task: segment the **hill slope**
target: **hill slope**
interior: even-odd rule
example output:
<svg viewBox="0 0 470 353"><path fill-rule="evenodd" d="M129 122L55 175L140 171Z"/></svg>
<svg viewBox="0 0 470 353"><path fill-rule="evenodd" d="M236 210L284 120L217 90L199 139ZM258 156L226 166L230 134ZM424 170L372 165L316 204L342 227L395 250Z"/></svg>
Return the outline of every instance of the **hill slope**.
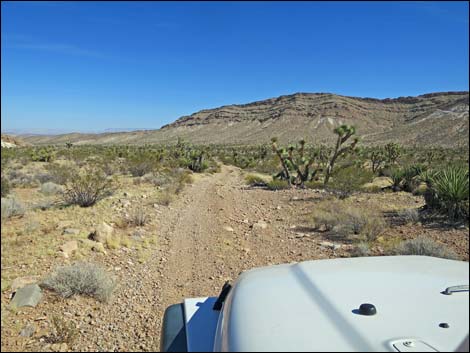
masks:
<svg viewBox="0 0 470 353"><path fill-rule="evenodd" d="M75 142L80 144L91 143L162 143L175 142L179 136L194 143L210 143L253 144L268 142L272 136L277 136L281 142L293 141L303 137L309 142L331 142L333 136L332 129L341 124L351 124L356 126L358 133L366 144L380 144L393 141L408 145L436 145L447 146L468 145L469 121L469 92L443 92L427 94L415 97L403 97L392 99L382 99L348 97L327 93L298 93L241 105L232 105L199 111L189 116L185 116L157 130L99 134L70 134L54 136L24 136L25 140L34 144Z"/></svg>

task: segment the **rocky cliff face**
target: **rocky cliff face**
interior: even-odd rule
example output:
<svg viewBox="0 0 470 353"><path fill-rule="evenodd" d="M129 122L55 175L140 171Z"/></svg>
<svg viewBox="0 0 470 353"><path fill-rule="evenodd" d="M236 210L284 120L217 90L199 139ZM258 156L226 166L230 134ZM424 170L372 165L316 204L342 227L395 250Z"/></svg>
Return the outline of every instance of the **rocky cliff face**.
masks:
<svg viewBox="0 0 470 353"><path fill-rule="evenodd" d="M212 143L255 144L267 142L275 135L282 142L294 141L304 137L309 143L329 143L335 137L331 132L335 127L344 124L355 125L358 133L366 144L386 143L392 141L410 145L436 145L447 146L468 145L469 119L469 92L445 92L427 94L415 97L401 97L393 99L382 99L349 97L326 93L298 93L241 105L231 105L213 109L206 109L181 118L159 130L111 134L87 135L74 134L72 142L101 143L160 143L174 142L179 136L195 143ZM61 136L49 139L42 138L28 138L30 142L43 143L58 141Z"/></svg>

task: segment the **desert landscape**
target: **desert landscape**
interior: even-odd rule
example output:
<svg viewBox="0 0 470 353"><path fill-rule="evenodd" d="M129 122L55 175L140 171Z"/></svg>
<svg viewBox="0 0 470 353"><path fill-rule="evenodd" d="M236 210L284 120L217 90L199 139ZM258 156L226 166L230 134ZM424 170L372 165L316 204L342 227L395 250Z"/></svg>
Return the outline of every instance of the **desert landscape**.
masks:
<svg viewBox="0 0 470 353"><path fill-rule="evenodd" d="M426 99L437 100L440 104L422 103L426 108L407 120L435 119L456 132L455 138L435 139L437 144L424 146L429 132L410 122L396 121L391 113L387 124L396 131L406 131L405 135L395 135L395 142L389 142L387 128L365 125L366 137L361 139L361 129L345 124L355 119L330 120L320 129L324 139L313 145L317 134L298 141L296 133L277 139L272 129L272 142L257 142L261 133L251 128L253 140L233 140L231 144L203 144L185 140L190 135L197 141L215 141L220 131L210 126L240 126L245 121L228 113L200 113L181 119L159 131L95 135L36 136L2 136L2 310L2 351L159 351L162 316L166 307L189 297L217 296L224 282L235 280L241 272L259 266L341 257L419 254L468 261L468 142L462 131L468 131L468 93L441 93L399 100L374 101L360 100L363 104L378 104L384 112L376 119L377 109L357 125L378 121L384 125L385 111L406 107ZM275 106L282 98L270 100L272 125L281 124L286 110ZM312 112L290 117L291 125L301 127L309 113L318 124L316 112L325 105L321 104ZM136 134L174 137L173 143L148 143L146 138L135 139ZM265 108L250 115L246 124L262 124ZM408 144L409 135L418 141L413 147ZM400 124L416 126L416 130L400 128ZM116 144L117 137L127 142ZM189 129L201 131L188 134ZM16 294L27 287L26 293Z"/></svg>
<svg viewBox="0 0 470 353"><path fill-rule="evenodd" d="M462 1L12 1L1 1L1 352L348 351L469 351L468 309L469 243L469 2Z"/></svg>

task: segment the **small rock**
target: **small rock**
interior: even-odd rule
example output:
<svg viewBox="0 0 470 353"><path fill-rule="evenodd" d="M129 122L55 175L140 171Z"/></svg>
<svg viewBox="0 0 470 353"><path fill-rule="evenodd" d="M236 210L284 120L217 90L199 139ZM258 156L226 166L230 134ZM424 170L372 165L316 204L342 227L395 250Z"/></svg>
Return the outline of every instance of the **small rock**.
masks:
<svg viewBox="0 0 470 353"><path fill-rule="evenodd" d="M40 287L36 284L31 284L18 289L15 294L11 302L11 306L17 308L25 306L35 307L40 301L42 297L42 293Z"/></svg>
<svg viewBox="0 0 470 353"><path fill-rule="evenodd" d="M328 248L334 249L335 245L335 244L330 242L324 241L325 242L321 242L320 245L320 246Z"/></svg>
<svg viewBox="0 0 470 353"><path fill-rule="evenodd" d="M35 330L36 330L34 325L29 324L22 329L20 333L20 336L25 337L30 337L34 334Z"/></svg>
<svg viewBox="0 0 470 353"><path fill-rule="evenodd" d="M71 228L66 228L65 230L64 228L63 234L70 235L77 235L81 232L80 231L79 229Z"/></svg>
<svg viewBox="0 0 470 353"><path fill-rule="evenodd" d="M262 221L258 221L257 223L253 224L253 228L266 229L268 225L267 224L266 222Z"/></svg>
<svg viewBox="0 0 470 353"><path fill-rule="evenodd" d="M233 228L229 226L225 226L224 229L225 230L229 232L234 232L234 229Z"/></svg>
<svg viewBox="0 0 470 353"><path fill-rule="evenodd" d="M60 249L63 253L66 258L68 258L74 251L78 250L78 245L77 241L73 240L66 243L61 246L60 245Z"/></svg>
<svg viewBox="0 0 470 353"><path fill-rule="evenodd" d="M322 225L319 225L317 229L319 232L323 232L327 231L327 226L324 224L320 224Z"/></svg>

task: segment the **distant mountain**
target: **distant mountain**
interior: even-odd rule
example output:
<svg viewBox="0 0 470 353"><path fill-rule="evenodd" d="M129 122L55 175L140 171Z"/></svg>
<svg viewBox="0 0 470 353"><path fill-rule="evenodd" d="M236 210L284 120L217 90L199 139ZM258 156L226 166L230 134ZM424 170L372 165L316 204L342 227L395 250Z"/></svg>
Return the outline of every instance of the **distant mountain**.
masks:
<svg viewBox="0 0 470 353"><path fill-rule="evenodd" d="M78 144L95 143L99 144L118 143L140 144L145 143L173 143L180 137L192 142L205 144L213 143L248 144L267 143L274 135L282 142L294 141L304 137L310 143L325 143L332 142L334 138L331 130L342 124L355 125L365 144L382 144L393 141L408 145L468 146L469 120L469 92L440 92L411 97L402 97L390 99L363 98L342 96L329 93L298 93L246 104L225 106L213 109L202 110L191 115L182 117L158 130L95 134L70 134L46 137L33 136L25 137L26 141L36 144L60 143L71 142Z"/></svg>

